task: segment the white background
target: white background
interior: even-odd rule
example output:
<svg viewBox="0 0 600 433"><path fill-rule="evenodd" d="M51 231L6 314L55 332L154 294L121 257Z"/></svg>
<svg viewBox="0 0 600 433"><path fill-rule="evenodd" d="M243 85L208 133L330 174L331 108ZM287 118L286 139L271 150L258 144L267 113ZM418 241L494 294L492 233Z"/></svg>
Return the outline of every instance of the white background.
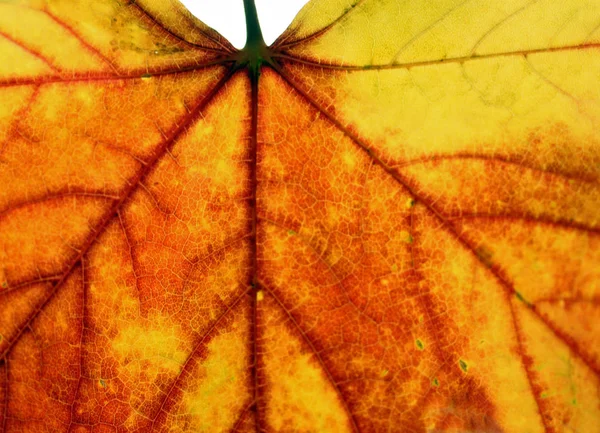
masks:
<svg viewBox="0 0 600 433"><path fill-rule="evenodd" d="M192 13L202 21L216 30L226 38L237 48L243 48L246 40L245 18L243 4L243 0L180 0ZM287 28L297 13L308 0L255 0L260 24L265 42L269 45Z"/></svg>

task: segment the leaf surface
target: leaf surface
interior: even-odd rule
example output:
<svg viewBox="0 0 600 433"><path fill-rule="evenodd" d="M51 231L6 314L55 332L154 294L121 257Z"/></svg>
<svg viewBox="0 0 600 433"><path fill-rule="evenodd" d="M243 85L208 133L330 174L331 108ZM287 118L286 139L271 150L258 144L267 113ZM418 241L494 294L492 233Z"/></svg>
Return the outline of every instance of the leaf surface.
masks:
<svg viewBox="0 0 600 433"><path fill-rule="evenodd" d="M488 432L593 433L600 423L600 138L600 2L484 1L312 0L273 46L238 51L175 1L10 1L0 5L0 185L0 432Z"/></svg>

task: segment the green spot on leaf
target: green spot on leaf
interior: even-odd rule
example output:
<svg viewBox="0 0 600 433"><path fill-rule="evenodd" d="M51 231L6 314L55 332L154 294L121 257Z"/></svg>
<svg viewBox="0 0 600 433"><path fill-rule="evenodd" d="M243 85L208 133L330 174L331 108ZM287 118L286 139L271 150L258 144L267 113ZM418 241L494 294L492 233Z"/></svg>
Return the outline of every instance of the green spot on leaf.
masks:
<svg viewBox="0 0 600 433"><path fill-rule="evenodd" d="M459 361L459 365L461 369L465 373L467 373L468 369L468 365L467 364L464 360L460 359Z"/></svg>
<svg viewBox="0 0 600 433"><path fill-rule="evenodd" d="M432 385L436 387L439 387L440 384L438 378L436 377L435 376L432 380Z"/></svg>
<svg viewBox="0 0 600 433"><path fill-rule="evenodd" d="M287 234L291 236L295 235L298 233L295 231L290 229L290 230L287 231Z"/></svg>
<svg viewBox="0 0 600 433"><path fill-rule="evenodd" d="M99 381L100 385L104 388L106 388L106 383L103 379L99 379Z"/></svg>
<svg viewBox="0 0 600 433"><path fill-rule="evenodd" d="M416 339L415 343L418 349L420 350L424 350L424 346L423 342L419 339Z"/></svg>

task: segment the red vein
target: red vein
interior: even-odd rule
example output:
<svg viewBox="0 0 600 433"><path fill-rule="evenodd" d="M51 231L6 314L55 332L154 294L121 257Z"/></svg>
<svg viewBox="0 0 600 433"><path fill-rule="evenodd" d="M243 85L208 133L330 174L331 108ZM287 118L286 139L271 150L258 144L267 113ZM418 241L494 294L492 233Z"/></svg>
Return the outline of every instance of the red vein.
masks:
<svg viewBox="0 0 600 433"><path fill-rule="evenodd" d="M78 197L86 197L99 199L114 200L119 197L99 192L72 191L74 192L60 192L52 193L36 198L16 203L4 209L0 209L0 220L12 211L27 207L45 203L54 200L60 200L65 198Z"/></svg>
<svg viewBox="0 0 600 433"><path fill-rule="evenodd" d="M329 69L347 71L366 71L377 70L400 69L407 69L426 66L450 64L460 64L471 61L491 59L495 58L524 56L526 57L530 55L557 52L600 48L600 43L589 43L585 44L546 48L510 51L498 53L480 54L432 60L426 60L403 63L359 66L353 65L346 65L327 63L321 63L308 59L294 56L281 52L276 52L271 56L276 59L282 59L297 63L324 69Z"/></svg>
<svg viewBox="0 0 600 433"><path fill-rule="evenodd" d="M246 415L255 404L255 402L253 401L248 405L241 411L240 415L230 430L233 433L240 427L246 418Z"/></svg>
<svg viewBox="0 0 600 433"><path fill-rule="evenodd" d="M484 155L465 153L448 155L434 155L408 160L395 165L395 168L398 169L415 165L448 160L466 160L470 159L480 161L496 163L496 162L511 165L530 170L574 180L587 183L592 183L596 184L598 180L597 176L588 175L585 173L567 173L556 170L542 168L519 161L512 160L505 156L499 155Z"/></svg>
<svg viewBox="0 0 600 433"><path fill-rule="evenodd" d="M588 359L588 355L584 356L580 354L581 345L577 342L569 335L556 327L556 325L541 313L536 305L525 303L524 304L535 316L551 330L556 337L564 342L571 350L573 352L579 356L582 360L596 375L600 376L600 365L597 364L594 359Z"/></svg>
<svg viewBox="0 0 600 433"><path fill-rule="evenodd" d="M367 0L359 0L348 9L346 10L332 22L323 28L311 34L299 39L292 41L288 43L284 43L285 39L280 40L276 40L272 47L279 49L289 48L305 42L313 40L321 36L327 32L338 24L353 11L357 10L359 6L363 4ZM287 39L293 36L293 35L288 36Z"/></svg>
<svg viewBox="0 0 600 433"><path fill-rule="evenodd" d="M237 305L244 297L251 293L252 289L248 289L236 298L213 322L195 345L189 356L186 359L183 365L177 375L172 382L162 401L160 406L152 418L152 423L151 430L154 430L157 419L161 412L163 412L166 404L173 392L182 378L197 352L210 336L220 323Z"/></svg>
<svg viewBox="0 0 600 433"><path fill-rule="evenodd" d="M138 297L138 301L140 301L141 297L140 295L139 278L140 278L137 274L135 265L134 256L133 246L130 241L128 231L124 222L120 211L118 211L117 216L119 223L120 228L125 239L128 249L129 257L131 261L132 272L135 282L135 286ZM140 302L138 302L138 312L138 313L141 318L141 307Z"/></svg>
<svg viewBox="0 0 600 433"><path fill-rule="evenodd" d="M259 400L258 353L257 341L258 337L257 315L258 317L257 294L258 290L257 269L257 163L258 133L258 84L259 76L254 74L251 69L248 69L248 73L251 84L251 119L250 142L250 186L252 195L249 201L250 209L250 214L251 233L250 242L251 278L250 285L252 289L251 319L252 321L252 365L250 365L253 384L253 393L255 424L257 433L261 433Z"/></svg>
<svg viewBox="0 0 600 433"><path fill-rule="evenodd" d="M359 315L364 317L376 325L379 323L378 321L359 308L357 304L353 301L349 295L342 278L339 277L330 264L318 251L303 235L296 235L296 238L302 241L314 254L319 262L323 264L334 279L334 284L339 287L350 305L356 310ZM282 230L290 230L292 229L276 221L265 218L260 218L260 220L272 225Z"/></svg>
<svg viewBox="0 0 600 433"><path fill-rule="evenodd" d="M258 336L257 318L258 314L257 301L257 293L252 293L252 302L251 306L252 310L251 316L252 326L251 333L252 331L252 358L251 371L253 391L253 404L255 424L256 433L261 433L262 429L260 423L259 401L261 398L259 394L258 360L257 340ZM254 286L253 289L256 290L258 286Z"/></svg>
<svg viewBox="0 0 600 433"><path fill-rule="evenodd" d="M81 326L81 330L79 346L79 376L75 394L71 403L71 408L69 412L70 417L68 430L69 432L74 424L73 421L74 416L73 411L79 395L83 376L83 361L84 339L86 328L85 322L87 315L87 285L85 280L86 276L85 261L82 257L81 262L81 275L82 295Z"/></svg>
<svg viewBox="0 0 600 433"><path fill-rule="evenodd" d="M230 53L234 53L237 51L233 46L229 45L227 39L223 38L225 42L214 36L200 26L204 24L199 20L197 20L187 9L186 12L183 16L198 32L211 41L222 48L225 52ZM222 38L222 36L216 32L218 36ZM202 48L210 49L206 47Z"/></svg>
<svg viewBox="0 0 600 433"><path fill-rule="evenodd" d="M256 242L257 226L257 197L256 193L257 187L257 150L258 142L257 138L258 130L258 77L250 77L251 83L251 119L250 142L250 182L252 194L249 200L251 209L251 252L250 250L251 257L252 279L251 284L255 285L257 281L257 246Z"/></svg>
<svg viewBox="0 0 600 433"><path fill-rule="evenodd" d="M8 133L4 140L0 145L0 163L3 162L1 158L7 148L12 136L15 132L19 134L19 124L22 117L26 115L26 113L30 112L32 106L36 100L39 94L40 87L36 86L25 105L13 115L13 120L10 125L7 129Z"/></svg>
<svg viewBox="0 0 600 433"><path fill-rule="evenodd" d="M283 303L270 288L266 287L263 283L259 283L259 286L273 298L284 312L290 321L296 328L303 338L303 339L310 348L337 394L346 412L351 424L352 430L356 433L361 433L356 420L347 403L337 382L336 382L321 356L311 341L290 312L288 310Z"/></svg>
<svg viewBox="0 0 600 433"><path fill-rule="evenodd" d="M504 220L518 220L538 224L542 224L554 226L562 228L574 229L584 231L595 234L600 234L600 226L596 227L590 226L570 220L555 220L543 216L535 217L529 215L512 213L502 214L472 213L463 213L456 215L446 215L446 219L449 221L454 220L471 219Z"/></svg>
<svg viewBox="0 0 600 433"><path fill-rule="evenodd" d="M47 10L42 10L46 15L69 33L90 53L98 58L104 63L110 67L114 71L118 74L119 72L116 66L103 54L95 47L90 44L81 37L72 27L62 20Z"/></svg>
<svg viewBox="0 0 600 433"><path fill-rule="evenodd" d="M0 384L0 388L3 387L4 389L4 396L2 404L0 415L2 422L2 427L1 432L6 432L6 426L8 415L8 397L9 399L8 390L9 377L8 374L8 361L6 357L2 357L4 358L0 358L0 369L4 369L4 376L2 379L4 382L4 384Z"/></svg>
<svg viewBox="0 0 600 433"><path fill-rule="evenodd" d="M190 277L200 264L201 264L207 261L216 255L228 250L236 244L250 237L250 234L245 234L238 237L229 242L214 250L210 253L199 258L193 261L192 266L190 270L185 278L184 284L182 290L184 293L189 283L197 282Z"/></svg>
<svg viewBox="0 0 600 433"><path fill-rule="evenodd" d="M55 282L60 280L62 276L50 276L46 277L43 277L32 280L22 282L15 285L10 285L5 289L0 292L0 297L21 289L29 287L33 285L42 283Z"/></svg>
<svg viewBox="0 0 600 433"><path fill-rule="evenodd" d="M22 49L32 55L36 58L41 61L54 71L58 73L60 72L60 69L53 65L51 61L44 56L38 51L32 48L28 47L21 42L4 32L0 30L0 35L21 48Z"/></svg>
<svg viewBox="0 0 600 433"><path fill-rule="evenodd" d="M195 63L179 67L175 69L168 68L164 69L148 70L147 68L139 69L124 75L118 74L110 74L94 72L79 73L66 78L62 76L28 77L23 77L4 79L0 79L0 88L27 85L39 85L55 83L88 82L138 79L177 74L194 71L219 65L223 66L234 61L227 57L223 57L202 63Z"/></svg>
<svg viewBox="0 0 600 433"><path fill-rule="evenodd" d="M543 404L538 393L535 393L533 376L529 368L529 359L526 361L523 338L521 334L521 328L518 323L518 320L515 313L513 304L510 299L506 299L509 305L514 329L517 339L518 349L518 353L522 361L523 368L524 368L530 390L535 401L540 418L546 433L553 433L556 431L547 424L542 411Z"/></svg>
<svg viewBox="0 0 600 433"><path fill-rule="evenodd" d="M229 49L224 51L194 43L185 39L171 30L166 27L165 24L160 21L153 15L144 8L135 0L131 0L128 5L136 8L139 12L142 18L148 21L158 27L161 31L179 42L189 46L196 49L198 48L209 51L213 52L226 53L230 53ZM203 35L217 44L221 46L223 45L215 41L210 37L206 35L201 31Z"/></svg>
<svg viewBox="0 0 600 433"><path fill-rule="evenodd" d="M168 148L172 145L201 114L201 112L226 83L233 74L233 69L230 69L206 95L202 97L191 112L184 117L182 121L171 134L169 138L163 141L150 160L147 166L143 167L132 181L124 193L122 198L118 201L108 210L91 237L85 242L80 251L67 267L63 276L54 286L52 290L43 302L38 305L30 315L15 337L8 345L4 352L0 356L3 357L9 353L21 336L24 331L39 314L54 296L59 289L73 270L90 248L104 231L108 227L109 223L137 189L143 178L149 174L151 170L166 152Z"/></svg>

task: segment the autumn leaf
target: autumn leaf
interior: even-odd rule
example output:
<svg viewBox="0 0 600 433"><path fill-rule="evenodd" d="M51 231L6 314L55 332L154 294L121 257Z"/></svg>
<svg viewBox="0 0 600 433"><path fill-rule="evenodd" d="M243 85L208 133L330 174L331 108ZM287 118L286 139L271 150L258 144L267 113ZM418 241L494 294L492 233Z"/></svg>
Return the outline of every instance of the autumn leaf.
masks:
<svg viewBox="0 0 600 433"><path fill-rule="evenodd" d="M253 0L245 0L249 43L239 51L174 0L4 0L0 5L0 432L261 432L596 433L600 418L600 2L532 0L312 0L270 48L263 44Z"/></svg>

